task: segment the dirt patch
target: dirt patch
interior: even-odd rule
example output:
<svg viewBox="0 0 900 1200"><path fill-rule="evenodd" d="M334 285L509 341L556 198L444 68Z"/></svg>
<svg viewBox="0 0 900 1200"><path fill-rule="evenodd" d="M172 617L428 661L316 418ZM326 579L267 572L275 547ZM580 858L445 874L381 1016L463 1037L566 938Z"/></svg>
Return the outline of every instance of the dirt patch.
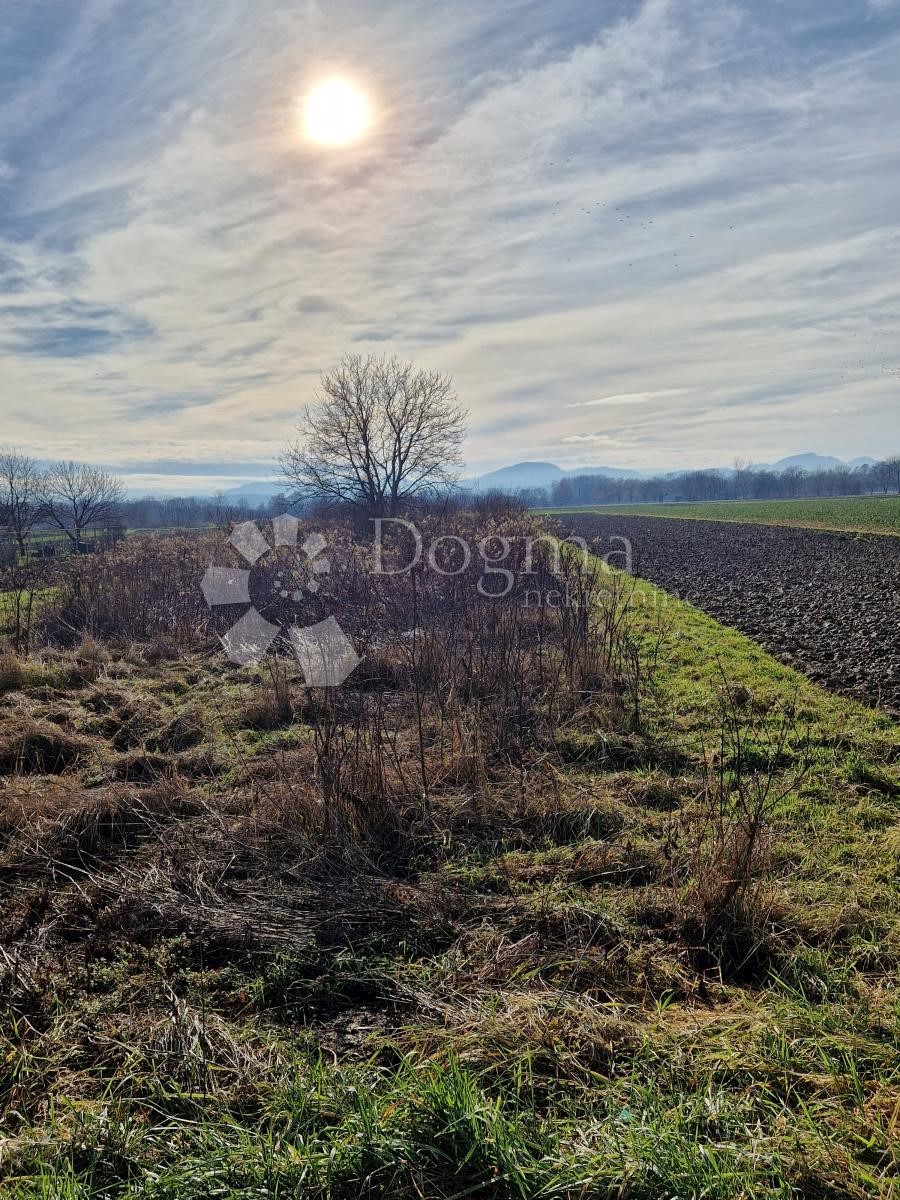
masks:
<svg viewBox="0 0 900 1200"><path fill-rule="evenodd" d="M900 713L900 584L900 539L758 525L575 513L558 519L565 532L587 538L601 553L622 548L610 538L627 537L632 547L634 572L752 637L775 656L829 689ZM609 560L619 566L620 556Z"/></svg>

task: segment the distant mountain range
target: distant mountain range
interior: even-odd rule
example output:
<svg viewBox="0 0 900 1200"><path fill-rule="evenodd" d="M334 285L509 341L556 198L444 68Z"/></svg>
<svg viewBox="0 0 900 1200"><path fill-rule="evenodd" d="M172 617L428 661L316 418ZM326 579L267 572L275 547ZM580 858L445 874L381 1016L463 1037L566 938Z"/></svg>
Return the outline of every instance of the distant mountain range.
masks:
<svg viewBox="0 0 900 1200"><path fill-rule="evenodd" d="M573 470L564 470L551 462L523 462L500 468L477 478L464 481L464 486L483 491L494 490L518 490L549 487L555 482L567 476L591 474L602 475L617 479L642 477L642 472L633 469L602 466L577 468Z"/></svg>
<svg viewBox="0 0 900 1200"><path fill-rule="evenodd" d="M813 453L802 453L781 459L772 465L762 464L756 464L753 469L767 469L779 471L794 467L809 471L816 471L844 467L855 469L862 466L870 466L875 464L877 460L867 456L863 456L847 461L831 456L824 456Z"/></svg>
<svg viewBox="0 0 900 1200"><path fill-rule="evenodd" d="M223 498L236 503L243 501L251 508L256 508L266 504L275 496L284 493L287 489L285 483L275 484L259 481L255 481L226 489L222 492Z"/></svg>
<svg viewBox="0 0 900 1200"><path fill-rule="evenodd" d="M642 479L683 474L689 468L673 471L647 470L599 465L564 469L550 462L526 461L503 467L478 477L462 480L462 486L468 490L488 491L492 490L519 491L535 488L550 488L554 482L567 477L590 475L601 475L614 479ZM838 458L808 452L785 457L772 464L753 464L753 470L783 471L792 468L815 471L844 467L854 468L875 463L875 459L864 456L846 462ZM264 505L275 496L286 491L285 484L254 481L224 490L223 496L233 502L244 501L252 508ZM707 468L728 475L733 474L734 467L722 468Z"/></svg>
<svg viewBox="0 0 900 1200"><path fill-rule="evenodd" d="M522 462L493 471L472 480L465 481L465 486L482 491L495 489L516 491L533 488L546 488L562 478L589 475L601 475L615 479L665 477L680 475L694 468L685 468L675 471L665 471L602 466L589 466L565 469L548 462ZM815 471L844 467L855 468L866 464L871 465L877 460L864 456L847 462L832 456L825 456L807 452L786 457L771 464L753 464L753 470L770 470L779 472L792 468ZM734 467L724 468L705 468L729 475L734 473Z"/></svg>

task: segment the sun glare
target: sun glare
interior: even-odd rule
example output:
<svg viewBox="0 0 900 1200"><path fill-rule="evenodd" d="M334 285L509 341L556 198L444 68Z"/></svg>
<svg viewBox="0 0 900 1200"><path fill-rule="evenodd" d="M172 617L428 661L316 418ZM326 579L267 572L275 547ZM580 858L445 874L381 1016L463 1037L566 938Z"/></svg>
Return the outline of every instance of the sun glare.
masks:
<svg viewBox="0 0 900 1200"><path fill-rule="evenodd" d="M304 125L307 136L321 145L338 146L346 145L359 139L371 125L372 119L371 105L363 92L352 83L344 79L334 78L319 82L306 97L304 108Z"/></svg>

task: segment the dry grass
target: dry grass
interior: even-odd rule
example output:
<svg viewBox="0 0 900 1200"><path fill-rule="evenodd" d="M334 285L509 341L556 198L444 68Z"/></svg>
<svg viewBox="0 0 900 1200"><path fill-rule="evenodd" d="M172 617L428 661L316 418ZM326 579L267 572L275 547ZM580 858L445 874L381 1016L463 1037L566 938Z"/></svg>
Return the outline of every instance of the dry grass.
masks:
<svg viewBox="0 0 900 1200"><path fill-rule="evenodd" d="M0 737L0 771L10 775L59 775L71 770L87 755L89 747L86 741L65 731L55 724L30 717L27 712L13 714L5 721Z"/></svg>
<svg viewBox="0 0 900 1200"><path fill-rule="evenodd" d="M101 593L109 563L85 563L78 606L68 596L43 631L62 643L8 666L0 742L11 776L0 780L1 1094L8 1134L2 1150L16 1200L37 1195L223 1195L571 1197L596 1194L715 1196L877 1195L898 1165L890 1147L898 1081L890 1060L896 905L886 864L897 826L886 787L894 770L874 735L861 758L840 765L861 736L842 721L797 734L758 686L718 691L719 715L702 710L702 737L661 715L654 674L660 631L639 632L626 590L546 556L537 567L546 589L566 581L582 603L571 610L473 599L473 577L366 578L358 548L346 544L313 617L339 600L366 661L341 690L310 692L290 659L238 670L210 651L216 628L187 604L166 608L145 573L161 561L167 585L179 569L160 545L119 558L141 576L114 584L125 603L121 624ZM491 509L476 527L509 532L522 515ZM797 770L811 745L819 756L816 775Z"/></svg>
<svg viewBox="0 0 900 1200"><path fill-rule="evenodd" d="M786 799L799 788L809 766L802 757L796 758L789 752L802 739L792 704L778 714L770 708L762 715L749 708L746 690L725 685L719 692L721 707L717 745L704 754L702 786L694 802L684 808L672 826L670 859L677 888L680 877L689 881L681 892L681 931L694 953L733 975L768 969L777 905L763 882L772 859L772 820Z"/></svg>

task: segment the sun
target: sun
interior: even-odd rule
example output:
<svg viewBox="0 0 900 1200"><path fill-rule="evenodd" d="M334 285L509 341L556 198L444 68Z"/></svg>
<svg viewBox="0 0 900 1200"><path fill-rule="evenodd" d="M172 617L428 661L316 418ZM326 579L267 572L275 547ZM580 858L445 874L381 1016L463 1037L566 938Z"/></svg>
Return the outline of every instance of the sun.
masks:
<svg viewBox="0 0 900 1200"><path fill-rule="evenodd" d="M368 129L372 122L372 111L370 102L361 89L351 82L342 78L330 78L319 83L312 88L304 101L304 126L306 134L312 141L329 146L342 146L357 141Z"/></svg>

